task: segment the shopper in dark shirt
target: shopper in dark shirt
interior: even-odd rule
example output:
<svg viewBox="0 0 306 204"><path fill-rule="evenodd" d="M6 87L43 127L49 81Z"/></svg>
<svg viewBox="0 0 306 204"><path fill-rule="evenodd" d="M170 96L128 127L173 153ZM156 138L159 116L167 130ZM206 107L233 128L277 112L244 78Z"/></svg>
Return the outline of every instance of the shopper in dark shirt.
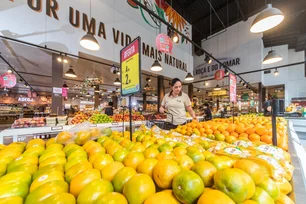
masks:
<svg viewBox="0 0 306 204"><path fill-rule="evenodd" d="M208 103L205 103L204 106L204 115L205 121L213 119L212 118L212 113Z"/></svg>
<svg viewBox="0 0 306 204"><path fill-rule="evenodd" d="M109 116L113 116L113 102L109 102L108 104L109 105L104 108L105 114Z"/></svg>

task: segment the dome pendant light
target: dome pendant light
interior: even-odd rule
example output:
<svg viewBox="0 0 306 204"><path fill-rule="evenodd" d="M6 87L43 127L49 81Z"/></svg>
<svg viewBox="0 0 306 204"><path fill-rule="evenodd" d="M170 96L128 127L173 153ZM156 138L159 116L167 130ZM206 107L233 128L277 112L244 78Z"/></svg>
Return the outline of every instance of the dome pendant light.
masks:
<svg viewBox="0 0 306 204"><path fill-rule="evenodd" d="M89 50L91 50L95 51L100 49L100 46L98 42L95 37L94 37L92 33L88 32L85 36L84 35L80 41L81 46Z"/></svg>
<svg viewBox="0 0 306 204"><path fill-rule="evenodd" d="M73 78L76 78L77 76L74 71L71 65L69 69L65 74L65 76Z"/></svg>
<svg viewBox="0 0 306 204"><path fill-rule="evenodd" d="M121 80L120 82L119 78L116 78L114 82L114 85L121 85Z"/></svg>
<svg viewBox="0 0 306 204"><path fill-rule="evenodd" d="M221 87L217 84L215 88L213 89L216 91L222 90L221 89Z"/></svg>
<svg viewBox="0 0 306 204"><path fill-rule="evenodd" d="M152 70L150 71L153 71L157 72L162 70L163 69L161 65L158 61L159 60L155 60L150 69Z"/></svg>
<svg viewBox="0 0 306 204"><path fill-rule="evenodd" d="M278 9L272 7L272 4L267 4L267 8L265 9L257 15L253 22L251 27L250 30L253 33L260 33L268 30L278 25L283 21L284 17L283 13Z"/></svg>
<svg viewBox="0 0 306 204"><path fill-rule="evenodd" d="M282 60L282 56L281 56L274 51L276 50L272 50L270 51L269 51L267 55L264 59L262 63L263 64L270 64L278 62Z"/></svg>
<svg viewBox="0 0 306 204"><path fill-rule="evenodd" d="M189 71L185 78L185 81L190 81L194 80L194 77L193 76Z"/></svg>

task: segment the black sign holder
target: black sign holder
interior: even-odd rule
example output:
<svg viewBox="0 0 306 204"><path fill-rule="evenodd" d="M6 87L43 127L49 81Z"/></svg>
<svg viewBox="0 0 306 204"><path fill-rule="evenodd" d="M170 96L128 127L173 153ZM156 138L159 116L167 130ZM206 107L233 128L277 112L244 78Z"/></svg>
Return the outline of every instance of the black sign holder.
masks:
<svg viewBox="0 0 306 204"><path fill-rule="evenodd" d="M272 124L272 142L274 146L277 146L277 135L276 122L277 108L276 104L276 100L273 99L272 101L271 108Z"/></svg>

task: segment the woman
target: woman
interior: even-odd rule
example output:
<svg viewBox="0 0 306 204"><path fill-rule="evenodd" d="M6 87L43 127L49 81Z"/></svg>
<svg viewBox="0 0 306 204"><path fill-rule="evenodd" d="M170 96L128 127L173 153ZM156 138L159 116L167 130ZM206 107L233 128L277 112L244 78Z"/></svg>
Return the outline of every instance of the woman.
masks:
<svg viewBox="0 0 306 204"><path fill-rule="evenodd" d="M104 109L104 113L109 116L113 116L113 102L109 102L108 105L108 107L107 105Z"/></svg>
<svg viewBox="0 0 306 204"><path fill-rule="evenodd" d="M211 120L212 118L212 113L208 103L205 103L204 106L204 115L205 121Z"/></svg>
<svg viewBox="0 0 306 204"><path fill-rule="evenodd" d="M166 129L173 129L177 127L178 125L182 125L186 123L187 119L186 118L186 109L192 117L192 118L196 120L196 116L191 106L191 103L189 98L188 95L182 92L182 83L179 78L174 78L171 82L171 89L170 93L166 94L163 99L162 104L161 102L160 112L163 113L166 111L169 113L167 117L167 122L170 123L168 128Z"/></svg>

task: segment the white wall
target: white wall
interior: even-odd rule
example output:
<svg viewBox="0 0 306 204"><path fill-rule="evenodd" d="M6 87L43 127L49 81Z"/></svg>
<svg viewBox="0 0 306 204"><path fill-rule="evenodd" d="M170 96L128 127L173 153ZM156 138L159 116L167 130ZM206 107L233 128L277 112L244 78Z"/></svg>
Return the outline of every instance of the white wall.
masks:
<svg viewBox="0 0 306 204"><path fill-rule="evenodd" d="M228 58L230 59L239 57L241 63L240 65L229 67L237 73L248 71L261 69L262 51L263 46L262 43L262 34L254 34L249 31L255 15L244 22L240 22L227 28L227 31L222 33L221 34L203 42L202 43L202 47L209 52L213 54L216 58L221 59ZM255 74L243 75L244 79L249 82L261 82L261 73L253 73ZM208 66L204 61L205 54L199 57L197 56L194 57L194 68ZM199 75L195 77L195 81L207 78L206 76L204 78ZM214 86L217 84L213 81L209 86ZM227 80L225 80L224 84L227 84ZM219 81L219 86L223 83ZM203 87L202 82L199 86ZM214 73L212 71L211 75Z"/></svg>
<svg viewBox="0 0 306 204"><path fill-rule="evenodd" d="M301 64L284 68L278 70L280 75L274 77L274 70L272 70L270 74L262 74L263 82L264 86L285 85L285 105L287 106L291 103L291 99L295 97L306 97L306 91L305 86L306 88L305 65ZM270 65L266 65L262 68L267 68L272 67L289 64L304 61L305 59L305 55L304 51L297 52L293 49L288 49L288 45L283 45L281 46L273 47L278 54L282 55L283 60L277 63ZM264 48L264 54L266 55L271 48Z"/></svg>

